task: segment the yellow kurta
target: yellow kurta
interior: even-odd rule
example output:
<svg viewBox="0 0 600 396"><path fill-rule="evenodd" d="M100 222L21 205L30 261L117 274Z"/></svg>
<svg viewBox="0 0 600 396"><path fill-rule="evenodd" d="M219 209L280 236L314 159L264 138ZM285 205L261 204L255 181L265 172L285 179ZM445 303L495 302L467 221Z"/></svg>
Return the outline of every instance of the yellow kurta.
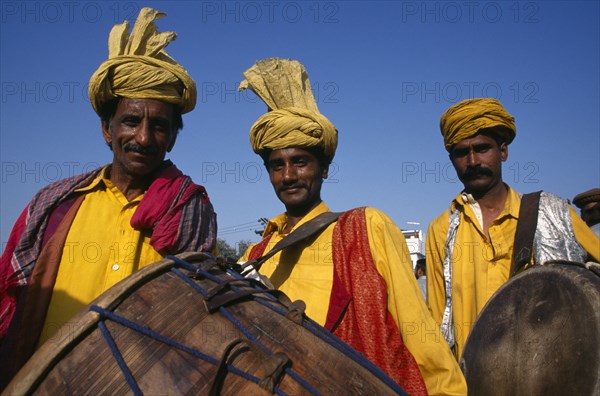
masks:
<svg viewBox="0 0 600 396"><path fill-rule="evenodd" d="M39 344L48 339L57 339L60 335L55 332L81 309L102 293L118 282L144 266L164 258L150 244L150 235L134 229L130 226L130 221L143 196L138 197L129 203L126 198L112 182L104 176L106 170L88 186L77 191L88 191L69 230L61 259L56 281Z"/></svg>
<svg viewBox="0 0 600 396"><path fill-rule="evenodd" d="M486 237L472 207L463 203L462 194L458 195L452 202L452 209L458 205L463 208L455 242L452 262L453 312L456 347L455 353L457 357L461 356L467 337L483 307L496 290L508 280L513 256L513 247L520 206L520 195L510 187L508 196L502 211L489 227L489 238ZM449 211L445 211L432 222L427 233L426 251L427 263L427 301L435 321L441 323L445 305L445 291L443 271L444 250L449 226ZM576 213L574 209L570 207L575 236L584 249L597 261L600 257L600 241Z"/></svg>
<svg viewBox="0 0 600 396"><path fill-rule="evenodd" d="M466 384L464 378L445 341L441 335L426 306L413 273L409 252L403 234L385 214L375 209L366 208L366 216L369 244L377 270L385 280L388 286L388 308L401 333L404 342L418 364L429 393L433 395L453 395L466 394ZM328 309L333 280L332 239L335 224L332 224L316 238L309 239L309 243L289 248L275 255L263 264L260 272L269 277L274 286L287 294L292 300L301 299L307 304L307 316L324 326ZM283 214L269 221L264 235L274 232L265 253L285 236L279 233L285 226L287 216ZM300 221L294 229L320 214L329 210L325 203L321 203ZM252 245L240 260L246 261Z"/></svg>

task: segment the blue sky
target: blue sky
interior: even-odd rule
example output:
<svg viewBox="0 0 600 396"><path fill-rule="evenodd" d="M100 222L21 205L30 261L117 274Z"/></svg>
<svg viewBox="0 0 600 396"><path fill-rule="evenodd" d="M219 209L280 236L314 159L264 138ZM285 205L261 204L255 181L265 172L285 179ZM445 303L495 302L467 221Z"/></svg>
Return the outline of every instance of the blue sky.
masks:
<svg viewBox="0 0 600 396"><path fill-rule="evenodd" d="M183 118L185 126L170 157L177 166L207 188L218 215L221 237L232 244L243 239L259 240L251 229L260 228L259 217L272 217L283 211L259 158L251 150L247 136L252 123L266 111L265 105L250 92L235 92L243 72L259 59L277 57L298 59L306 66L320 109L339 129L339 147L322 196L334 211L367 205L384 210L400 228L419 228L425 231L428 223L446 208L461 186L444 150L438 118L451 105L466 98L497 97L516 119L517 135L503 169L505 181L520 192L547 190L567 198L600 184L600 9L598 1L477 1L467 2L423 1L289 1L218 2L214 1L126 2L108 1L30 2L0 1L0 77L1 81L0 116L0 240L3 245L18 214L38 189L53 181L108 163L112 157L101 137L100 122L90 106L86 91L89 77L107 56L107 38L111 27L127 18L133 22L141 6L151 6L168 14L157 22L159 31L177 31L178 37L166 50L188 70L197 83L199 94L197 108Z"/></svg>

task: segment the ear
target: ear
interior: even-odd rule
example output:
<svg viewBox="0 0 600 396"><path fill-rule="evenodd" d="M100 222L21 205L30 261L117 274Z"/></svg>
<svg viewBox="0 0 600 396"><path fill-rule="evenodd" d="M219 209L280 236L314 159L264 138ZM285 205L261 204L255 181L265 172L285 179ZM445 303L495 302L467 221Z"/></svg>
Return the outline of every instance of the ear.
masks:
<svg viewBox="0 0 600 396"><path fill-rule="evenodd" d="M508 145L504 142L500 145L500 149L501 159L503 162L507 160L508 156Z"/></svg>
<svg viewBox="0 0 600 396"><path fill-rule="evenodd" d="M170 152L173 148L175 144L177 137L177 131L175 131L170 143L167 149L167 152Z"/></svg>
<svg viewBox="0 0 600 396"><path fill-rule="evenodd" d="M322 173L322 179L327 179L328 177L328 175L329 165L325 165L323 168Z"/></svg>
<svg viewBox="0 0 600 396"><path fill-rule="evenodd" d="M101 122L101 126L104 139L107 144L112 147L112 135L110 130L110 126L108 121L102 120Z"/></svg>

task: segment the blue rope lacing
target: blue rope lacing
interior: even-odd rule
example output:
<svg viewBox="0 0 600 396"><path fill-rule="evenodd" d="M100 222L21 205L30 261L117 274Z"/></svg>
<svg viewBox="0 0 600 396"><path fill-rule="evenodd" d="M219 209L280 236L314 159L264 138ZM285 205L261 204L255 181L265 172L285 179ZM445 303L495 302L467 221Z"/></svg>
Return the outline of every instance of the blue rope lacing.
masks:
<svg viewBox="0 0 600 396"><path fill-rule="evenodd" d="M134 330L148 337L170 346L188 353L215 366L220 364L219 360L200 351L180 343L153 330L96 305L91 305L90 310L99 313L102 318L98 326L127 382L134 395L138 396L142 393L104 321L109 320ZM360 364L401 396L406 394L403 389L380 370L376 365L311 319L307 318L303 321L303 327ZM222 305L218 311L226 318L249 340L257 345L271 357L272 352ZM192 264L173 256L165 257L171 260L181 267L216 283L221 283L220 278ZM278 301L275 296L266 293L253 300L284 316L287 315L287 311L274 303ZM178 268L173 267L169 270L201 294L205 299L208 295L206 290ZM314 396L321 393L288 366L284 372ZM226 370L258 385L260 379L228 364ZM245 278L235 271L226 271L229 275L241 279ZM283 396L286 394L276 385L273 392ZM233 283L230 287L232 291L240 291Z"/></svg>

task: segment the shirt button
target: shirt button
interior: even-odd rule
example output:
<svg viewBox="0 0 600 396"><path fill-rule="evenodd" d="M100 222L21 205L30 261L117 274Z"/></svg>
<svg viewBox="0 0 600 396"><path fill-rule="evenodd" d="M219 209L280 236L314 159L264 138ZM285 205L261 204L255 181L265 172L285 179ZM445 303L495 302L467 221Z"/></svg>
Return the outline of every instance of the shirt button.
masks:
<svg viewBox="0 0 600 396"><path fill-rule="evenodd" d="M120 266L117 264L113 264L112 266L112 270L116 271L119 270Z"/></svg>

